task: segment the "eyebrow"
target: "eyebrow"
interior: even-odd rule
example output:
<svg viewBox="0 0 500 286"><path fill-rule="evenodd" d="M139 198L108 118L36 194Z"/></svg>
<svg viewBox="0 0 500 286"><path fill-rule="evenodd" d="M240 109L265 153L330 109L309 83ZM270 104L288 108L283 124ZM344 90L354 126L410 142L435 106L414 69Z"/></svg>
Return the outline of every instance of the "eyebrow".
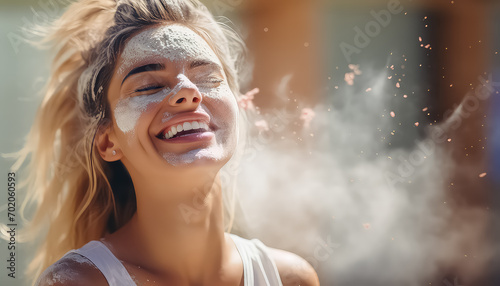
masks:
<svg viewBox="0 0 500 286"><path fill-rule="evenodd" d="M127 78L132 75L144 72L154 71L165 70L165 66L163 64L157 63L153 63L155 64L147 64L133 69L126 75L122 81L122 85ZM203 66L212 66L218 69L221 69L220 65L214 62L205 60L196 60L190 63L189 69L192 69Z"/></svg>
<svg viewBox="0 0 500 286"><path fill-rule="evenodd" d="M155 71L162 70L166 69L164 65L159 63L154 63L156 64L149 64L141 66L138 67L133 69L126 75L122 81L122 85L127 78L132 75L144 72Z"/></svg>
<svg viewBox="0 0 500 286"><path fill-rule="evenodd" d="M203 60L196 60L192 62L189 67L191 69L198 67L205 66L213 66L219 68L221 67L217 64L211 61Z"/></svg>

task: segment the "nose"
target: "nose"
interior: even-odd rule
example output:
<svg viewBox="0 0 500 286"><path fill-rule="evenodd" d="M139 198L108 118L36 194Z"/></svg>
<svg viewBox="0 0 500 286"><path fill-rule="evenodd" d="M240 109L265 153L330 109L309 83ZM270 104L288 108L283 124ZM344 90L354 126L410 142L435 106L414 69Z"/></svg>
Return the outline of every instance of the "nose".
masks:
<svg viewBox="0 0 500 286"><path fill-rule="evenodd" d="M182 109L196 109L200 104L202 100L202 97L196 85L191 82L185 75L179 74L177 77L178 81L177 85L173 89L171 95L168 99L168 104L173 107L182 107Z"/></svg>

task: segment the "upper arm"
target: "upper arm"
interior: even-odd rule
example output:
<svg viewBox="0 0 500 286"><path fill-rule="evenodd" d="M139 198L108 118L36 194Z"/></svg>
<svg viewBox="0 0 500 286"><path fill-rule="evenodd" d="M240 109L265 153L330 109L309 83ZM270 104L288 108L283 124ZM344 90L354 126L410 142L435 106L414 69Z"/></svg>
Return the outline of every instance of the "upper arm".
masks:
<svg viewBox="0 0 500 286"><path fill-rule="evenodd" d="M108 284L105 278L99 270L88 260L83 258L79 254L73 253L62 258L47 268L39 277L35 285L40 286L85 286L91 285L96 286L107 286Z"/></svg>
<svg viewBox="0 0 500 286"><path fill-rule="evenodd" d="M282 282L284 286L319 286L319 280L316 272L312 266L305 260L299 256L290 252L285 251L268 247L268 251L271 257L274 261L278 269Z"/></svg>

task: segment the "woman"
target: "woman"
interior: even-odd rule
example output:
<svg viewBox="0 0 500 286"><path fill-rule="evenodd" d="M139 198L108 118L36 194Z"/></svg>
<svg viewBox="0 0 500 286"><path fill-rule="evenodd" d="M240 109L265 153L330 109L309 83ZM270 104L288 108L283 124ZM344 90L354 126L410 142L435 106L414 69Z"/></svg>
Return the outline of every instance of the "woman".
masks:
<svg viewBox="0 0 500 286"><path fill-rule="evenodd" d="M239 113L237 103L239 92L236 67L239 38L224 26L217 23L203 5L193 0L133 0L123 1L83 0L72 5L60 19L55 22L46 39L57 52L47 91L18 165L30 154L32 197L39 203L33 224L37 226L48 220L47 234L31 266L38 278L37 285L319 285L316 273L306 261L291 253L267 247L257 240L248 240L226 232L224 220L232 221L224 211L219 172L236 150Z"/></svg>

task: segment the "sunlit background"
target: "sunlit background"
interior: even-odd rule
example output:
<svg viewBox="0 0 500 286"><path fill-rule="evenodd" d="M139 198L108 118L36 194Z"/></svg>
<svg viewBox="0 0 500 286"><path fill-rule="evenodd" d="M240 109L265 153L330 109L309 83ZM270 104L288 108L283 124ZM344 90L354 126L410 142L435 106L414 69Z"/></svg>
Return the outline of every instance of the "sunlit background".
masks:
<svg viewBox="0 0 500 286"><path fill-rule="evenodd" d="M233 231L249 238L257 237L267 245L299 253L314 266L323 285L442 285L447 286L500 285L499 224L500 192L500 59L500 2L484 0L336 0L324 1L272 0L203 0L214 14L229 18L248 44L249 56L243 72L247 80L242 87L243 93L259 87L260 92L244 99L256 107L247 109L250 128L245 154L225 171L238 179L239 204L237 224ZM20 28L43 23L63 12L66 0L12 1L0 0L0 28L1 152L14 152L22 146L40 100L40 92L49 73L50 54L35 49L21 40L31 37ZM0 285L26 285L22 274L34 248L26 244L18 245L17 279L7 278L7 243L0 241ZM7 174L12 161L1 159L0 223L7 223Z"/></svg>

